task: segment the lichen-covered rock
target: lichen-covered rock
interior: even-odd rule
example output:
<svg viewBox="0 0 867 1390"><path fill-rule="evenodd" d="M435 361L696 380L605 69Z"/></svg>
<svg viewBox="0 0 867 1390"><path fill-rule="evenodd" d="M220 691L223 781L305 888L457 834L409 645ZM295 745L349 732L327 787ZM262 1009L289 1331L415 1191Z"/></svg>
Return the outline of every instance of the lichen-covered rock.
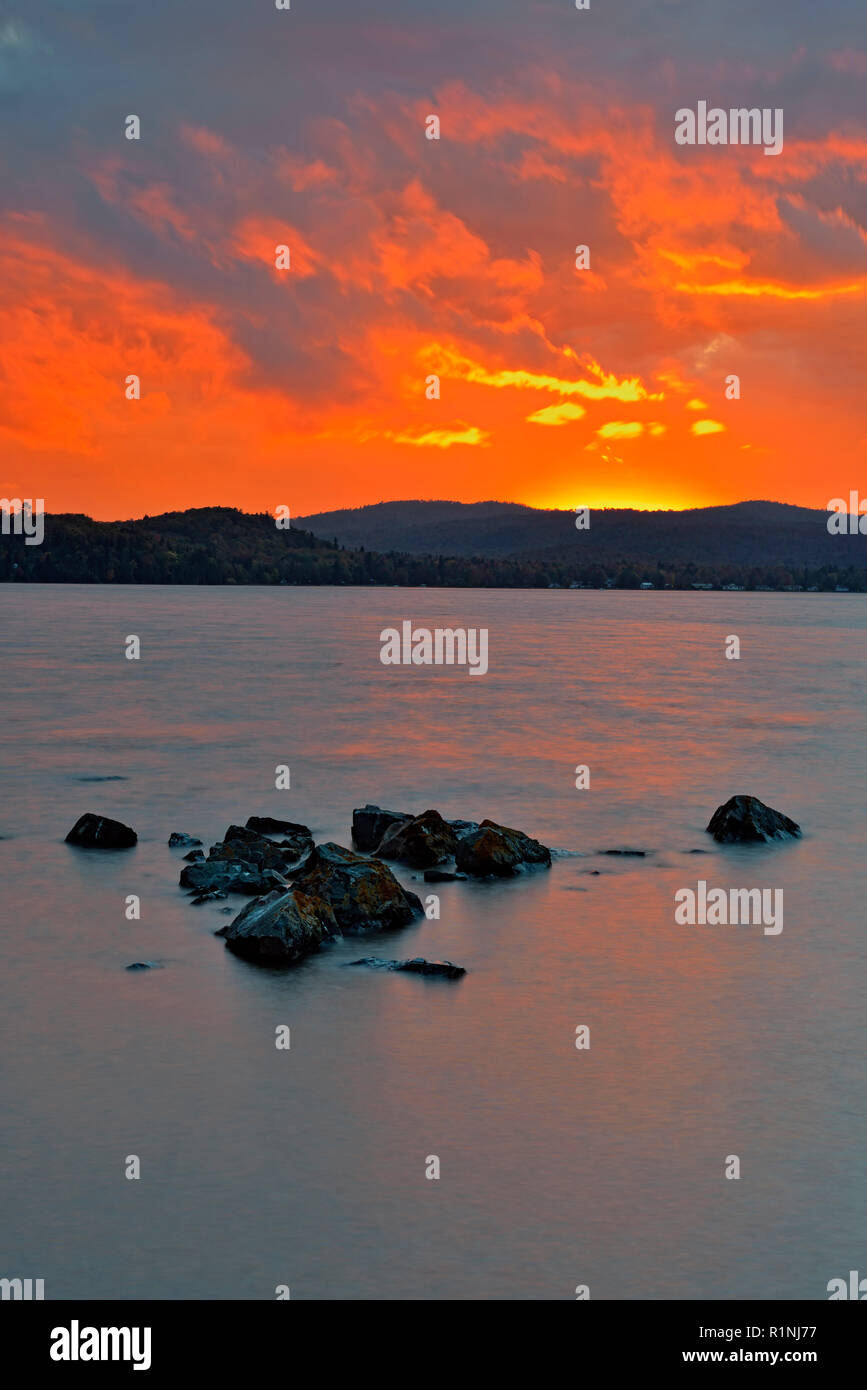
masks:
<svg viewBox="0 0 867 1390"><path fill-rule="evenodd" d="M394 824L384 833L376 854L383 859L399 862L413 868L423 869L433 867L454 855L459 843L458 838L450 826L437 811L431 809L408 821Z"/></svg>
<svg viewBox="0 0 867 1390"><path fill-rule="evenodd" d="M137 844L137 835L135 831L119 821L85 812L78 820L65 837L65 842L78 847L118 850L132 847Z"/></svg>
<svg viewBox="0 0 867 1390"><path fill-rule="evenodd" d="M457 869L473 876L511 876L528 866L551 866L551 851L538 841L517 830L502 826L486 819L481 822L479 829L459 840L455 858Z"/></svg>
<svg viewBox="0 0 867 1390"><path fill-rule="evenodd" d="M336 920L327 902L307 894L296 886L284 891L274 891L248 904L233 920L216 933L224 938L228 948L240 956L268 963L291 964L317 950L322 942L340 936Z"/></svg>
<svg viewBox="0 0 867 1390"><path fill-rule="evenodd" d="M758 843L801 836L800 826L788 817L768 806L756 797L749 795L738 795L732 797L715 811L706 829L720 843Z"/></svg>
<svg viewBox="0 0 867 1390"><path fill-rule="evenodd" d="M341 846L329 842L315 847L302 869L293 876L295 886L314 897L324 899L331 907L340 929L348 933L361 933L374 930L402 927L424 912L418 896L404 889L386 865L377 859L369 859Z"/></svg>
<svg viewBox="0 0 867 1390"><path fill-rule="evenodd" d="M410 821L413 817L408 813L400 813L387 810L371 804L367 804L362 808L354 809L352 813L352 842L358 850L369 852L376 851L384 835L391 827Z"/></svg>

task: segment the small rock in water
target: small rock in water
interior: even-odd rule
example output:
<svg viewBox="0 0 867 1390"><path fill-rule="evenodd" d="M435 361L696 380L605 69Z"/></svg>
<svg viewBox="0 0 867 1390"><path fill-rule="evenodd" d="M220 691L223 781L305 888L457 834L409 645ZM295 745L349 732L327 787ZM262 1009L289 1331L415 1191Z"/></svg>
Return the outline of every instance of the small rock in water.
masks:
<svg viewBox="0 0 867 1390"><path fill-rule="evenodd" d="M143 962L135 962L126 966L125 969L128 971L139 971L163 968L160 962L156 961L145 961Z"/></svg>
<svg viewBox="0 0 867 1390"><path fill-rule="evenodd" d="M198 905L212 901L225 900L228 896L227 892L222 890L214 890L208 892L202 893L192 897L191 901L193 905Z"/></svg>
<svg viewBox="0 0 867 1390"><path fill-rule="evenodd" d="M205 857L202 849L193 849L183 856L183 859L188 862L196 862L203 861Z"/></svg>
<svg viewBox="0 0 867 1390"><path fill-rule="evenodd" d="M431 961L421 958L414 958L407 960L385 960L374 956L347 963L354 966L365 966L369 968L421 974L428 976L438 976L451 979L458 979L466 974L466 969L448 961Z"/></svg>
<svg viewBox="0 0 867 1390"><path fill-rule="evenodd" d="M399 862L413 868L425 869L452 858L458 846L458 837L436 809L429 809L411 820L394 824L384 833L376 853L378 857Z"/></svg>
<svg viewBox="0 0 867 1390"><path fill-rule="evenodd" d="M137 845L137 835L135 831L119 821L85 812L78 820L65 838L65 842L78 847L96 848L117 850L131 847Z"/></svg>
<svg viewBox="0 0 867 1390"><path fill-rule="evenodd" d="M485 818L474 833L470 833L460 840L455 856L456 868L474 876L512 876L529 865L551 866L551 851L538 841L517 830L499 825Z"/></svg>
<svg viewBox="0 0 867 1390"><path fill-rule="evenodd" d="M423 876L424 881L434 883L456 881L467 881L467 875L447 870L436 868L425 869Z"/></svg>
<svg viewBox="0 0 867 1390"><path fill-rule="evenodd" d="M647 852L643 850L627 848L620 848L616 849L610 849L600 852L603 854L609 856L640 857L646 857Z"/></svg>
<svg viewBox="0 0 867 1390"><path fill-rule="evenodd" d="M203 843L201 840L184 832L171 832L168 842L168 846L173 848L199 846Z"/></svg>
<svg viewBox="0 0 867 1390"><path fill-rule="evenodd" d="M715 811L706 829L720 843L765 843L780 839L800 837L801 833L800 826L791 819L750 795L738 795L732 797Z"/></svg>
<svg viewBox="0 0 867 1390"><path fill-rule="evenodd" d="M375 851L387 830L394 826L409 822L413 817L408 813L393 812L369 803L363 807L354 809L352 813L352 825L351 832L352 842L356 849L367 852Z"/></svg>
<svg viewBox="0 0 867 1390"><path fill-rule="evenodd" d="M295 963L319 948L323 942L339 937L339 927L328 903L294 887L283 891L274 891L246 905L234 920L215 933L224 938L228 948L237 954L261 963L286 965Z"/></svg>
<svg viewBox="0 0 867 1390"><path fill-rule="evenodd" d="M386 865L377 859L369 859L334 843L329 842L315 847L301 872L294 877L295 886L315 898L321 898L330 905L341 931L349 934L403 927L424 914L424 909L418 896L404 889Z"/></svg>

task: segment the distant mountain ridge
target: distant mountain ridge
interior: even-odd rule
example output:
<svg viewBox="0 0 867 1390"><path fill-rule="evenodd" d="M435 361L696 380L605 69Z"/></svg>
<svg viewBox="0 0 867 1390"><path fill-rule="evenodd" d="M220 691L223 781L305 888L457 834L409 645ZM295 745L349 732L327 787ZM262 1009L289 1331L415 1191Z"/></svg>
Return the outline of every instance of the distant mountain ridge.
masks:
<svg viewBox="0 0 867 1390"><path fill-rule="evenodd" d="M487 588L727 588L867 592L867 536L829 535L826 513L758 501L686 512L593 511L589 530L576 530L571 511L540 511L509 503L403 502L297 519L286 529L277 526L273 515L215 506L107 523L76 514L46 514L44 542L30 545L25 534L0 534L0 582L208 585L358 585Z"/></svg>
<svg viewBox="0 0 867 1390"><path fill-rule="evenodd" d="M344 547L421 554L567 562L579 558L603 564L621 560L636 564L790 565L867 564L867 538L830 535L827 529L828 513L772 501L752 501L680 511L643 511L631 509L591 509L589 530L576 532L573 511L533 509L519 504L490 501L475 503L418 500L387 502L296 518L298 525L322 538L335 539Z"/></svg>

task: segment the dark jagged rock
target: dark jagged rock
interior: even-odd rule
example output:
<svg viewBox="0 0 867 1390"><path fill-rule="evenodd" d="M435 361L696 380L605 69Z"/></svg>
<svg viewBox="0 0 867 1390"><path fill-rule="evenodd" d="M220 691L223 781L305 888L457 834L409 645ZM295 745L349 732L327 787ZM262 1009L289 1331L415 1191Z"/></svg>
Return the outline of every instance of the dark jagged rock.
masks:
<svg viewBox="0 0 867 1390"><path fill-rule="evenodd" d="M279 844L251 829L234 825L229 826L222 841L210 848L208 861L223 861L243 863L261 869L272 869L282 873L297 865L300 859L312 849L313 841L309 835Z"/></svg>
<svg viewBox="0 0 867 1390"><path fill-rule="evenodd" d="M399 862L413 868L425 869L452 857L457 849L459 841L451 827L436 810L430 809L409 821L393 825L384 833L376 854L383 859Z"/></svg>
<svg viewBox="0 0 867 1390"><path fill-rule="evenodd" d="M233 920L215 933L224 938L228 948L242 957L272 964L290 964L302 959L319 948L323 941L339 937L339 928L328 902L310 895L295 886L285 891L275 891L248 904Z"/></svg>
<svg viewBox="0 0 867 1390"><path fill-rule="evenodd" d="M419 897L403 888L386 865L377 859L369 859L339 845L329 842L315 847L302 869L292 877L296 887L316 898L322 898L329 903L341 930L350 933L361 933L373 930L403 927L424 912Z"/></svg>
<svg viewBox="0 0 867 1390"><path fill-rule="evenodd" d="M352 841L357 850L372 852L377 849L385 833L393 826L408 822L413 818L410 814L390 811L371 804L367 804L362 808L354 809L352 815Z"/></svg>
<svg viewBox="0 0 867 1390"><path fill-rule="evenodd" d="M168 846L172 848L200 846L203 842L199 839L191 836L184 832L171 832L168 842Z"/></svg>
<svg viewBox="0 0 867 1390"><path fill-rule="evenodd" d="M270 869L262 870L247 863L222 860L210 860L186 865L181 872L179 882L181 887L191 890L198 895L218 891L241 893L251 896L267 893L276 888L284 890L289 886L282 874Z"/></svg>
<svg viewBox="0 0 867 1390"><path fill-rule="evenodd" d="M119 821L89 813L81 816L65 838L65 842L80 847L117 850L131 847L137 844L137 835L135 831Z"/></svg>
<svg viewBox="0 0 867 1390"><path fill-rule="evenodd" d="M467 875L440 868L431 868L425 870L423 876L425 882L433 883L457 881L466 881Z"/></svg>
<svg viewBox="0 0 867 1390"><path fill-rule="evenodd" d="M294 820L275 820L275 816L247 816L246 830L252 830L261 835L286 835L281 848L295 850L295 858L299 859L313 848L313 837L308 826L301 826Z"/></svg>
<svg viewBox="0 0 867 1390"><path fill-rule="evenodd" d="M801 833L800 826L794 821L750 795L738 795L732 797L715 811L706 829L720 843L765 843L779 839L799 837Z"/></svg>
<svg viewBox="0 0 867 1390"><path fill-rule="evenodd" d="M384 960L373 956L348 963L354 966L364 966L375 969L383 969L456 979L466 975L466 969L448 961L431 961L421 958L415 958L408 960Z"/></svg>
<svg viewBox="0 0 867 1390"><path fill-rule="evenodd" d="M473 876L510 876L531 865L551 866L551 851L539 842L516 830L501 826L487 819L481 822L478 830L459 841L455 857L457 869Z"/></svg>
<svg viewBox="0 0 867 1390"><path fill-rule="evenodd" d="M479 822L461 820L449 820L448 824L459 840L465 838L469 835L475 833L479 828Z"/></svg>
<svg viewBox="0 0 867 1390"><path fill-rule="evenodd" d="M228 893L223 890L214 890L194 896L191 900L193 905L200 905L212 901L226 900Z"/></svg>
<svg viewBox="0 0 867 1390"><path fill-rule="evenodd" d="M202 849L193 849L183 856L184 861L191 862L196 862L203 861L205 857Z"/></svg>

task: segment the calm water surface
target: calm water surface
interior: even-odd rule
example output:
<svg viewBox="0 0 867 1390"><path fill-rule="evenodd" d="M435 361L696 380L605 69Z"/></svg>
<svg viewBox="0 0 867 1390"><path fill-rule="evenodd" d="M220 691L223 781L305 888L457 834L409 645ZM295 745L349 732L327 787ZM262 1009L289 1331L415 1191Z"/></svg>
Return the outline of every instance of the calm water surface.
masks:
<svg viewBox="0 0 867 1390"><path fill-rule="evenodd" d="M865 1002L867 850L865 600L857 596L403 590L2 587L2 886L3 1141L0 1147L0 1275L45 1278L47 1298L271 1298L286 1283L293 1299L569 1299L583 1282L595 1298L825 1298L827 1281L867 1262ZM212 933L228 920L217 903L193 908L176 885L182 856L165 845L171 830L188 830L209 845L252 813L305 821L319 838L348 843L352 807L366 803L513 824L564 852L549 871L504 884L441 884L441 918L363 943L352 938L289 972L268 972L233 957ZM379 663L379 630L408 618L423 626L487 626L491 669L480 679L460 669L386 669ZM674 891L702 878L712 885L784 889L785 930L675 926ZM803 823L803 841L761 849L716 847L703 830L713 808L738 791L756 794ZM62 837L84 810L119 817L139 831L138 848L118 855L69 849ZM455 959L470 972L459 984L342 968L364 953ZM599 851L628 845L654 852L643 859L605 858ZM291 791L273 790L277 763L291 765ZM124 897L141 895L141 921L125 921ZM742 660L723 659L727 634L740 635ZM141 661L124 660L124 637L141 637ZM591 765L591 790L574 789L574 767ZM276 1025L291 1026L291 1051L274 1049ZM126 1155L141 1157L141 1181L124 1179ZM590 1051L574 1049L576 1025L590 1025ZM125 965L161 959L164 969L130 975ZM729 1154L741 1157L741 1181L723 1178ZM424 1178L429 1154L440 1156L441 1181Z"/></svg>

